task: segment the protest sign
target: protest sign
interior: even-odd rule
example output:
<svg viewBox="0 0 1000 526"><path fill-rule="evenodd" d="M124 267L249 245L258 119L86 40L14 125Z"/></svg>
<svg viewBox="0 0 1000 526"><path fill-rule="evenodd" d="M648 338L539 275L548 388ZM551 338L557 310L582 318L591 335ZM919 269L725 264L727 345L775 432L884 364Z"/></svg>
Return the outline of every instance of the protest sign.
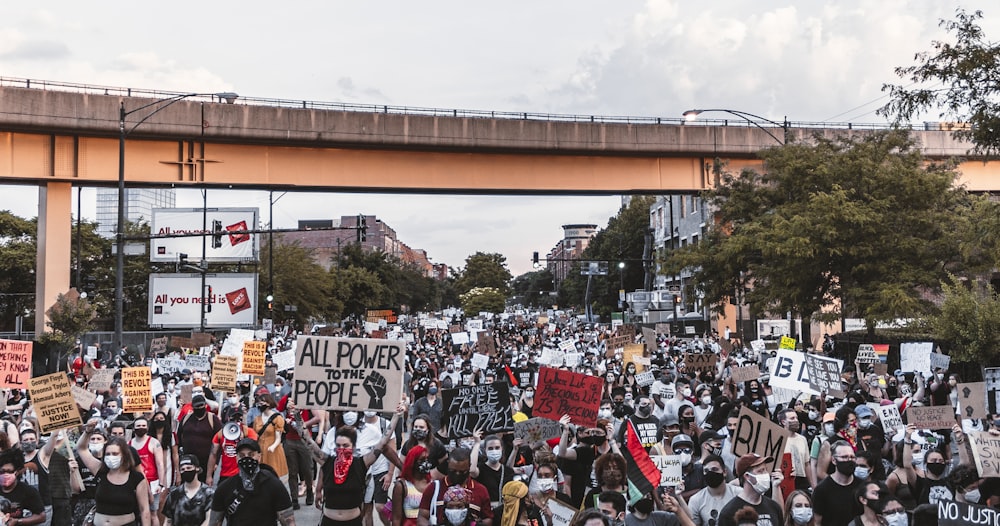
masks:
<svg viewBox="0 0 1000 526"><path fill-rule="evenodd" d="M842 360L824 357L812 354L804 355L806 370L810 387L817 392L824 392L830 395L841 398L845 396L841 379Z"/></svg>
<svg viewBox="0 0 1000 526"><path fill-rule="evenodd" d="M733 367L731 370L731 374L734 382L740 383L752 380L759 379L761 375L759 370L759 366L755 364L739 367Z"/></svg>
<svg viewBox="0 0 1000 526"><path fill-rule="evenodd" d="M296 406L303 409L392 411L403 396L403 384L405 344L401 341L307 336L299 336L297 341L295 373L292 393Z"/></svg>
<svg viewBox="0 0 1000 526"><path fill-rule="evenodd" d="M858 350L856 358L856 362L861 363L875 363L879 362L879 359L875 352L873 344L860 344Z"/></svg>
<svg viewBox="0 0 1000 526"><path fill-rule="evenodd" d="M806 353L785 349L778 349L773 365L770 369L770 385L808 394L819 394L810 385L810 381L806 369Z"/></svg>
<svg viewBox="0 0 1000 526"><path fill-rule="evenodd" d="M945 370L945 371L949 368L950 364L950 356L948 355L936 352L932 352L929 356L929 364L932 372L938 369Z"/></svg>
<svg viewBox="0 0 1000 526"><path fill-rule="evenodd" d="M904 427L898 408L895 404L883 405L871 403L869 405L878 417L882 425L886 436L889 437L896 434L898 430Z"/></svg>
<svg viewBox="0 0 1000 526"><path fill-rule="evenodd" d="M606 356L610 357L615 355L618 350L623 350L626 345L632 343L634 337L627 335L612 336L606 340Z"/></svg>
<svg viewBox="0 0 1000 526"><path fill-rule="evenodd" d="M163 337L159 338L153 338L150 343L150 353L155 355L166 352L168 343L168 337Z"/></svg>
<svg viewBox="0 0 1000 526"><path fill-rule="evenodd" d="M555 367L559 367L563 365L564 361L564 354L561 350L543 346L541 354L537 360L540 364Z"/></svg>
<svg viewBox="0 0 1000 526"><path fill-rule="evenodd" d="M477 352L489 356L495 356L497 353L496 340L492 331L477 332Z"/></svg>
<svg viewBox="0 0 1000 526"><path fill-rule="evenodd" d="M633 363L636 367L636 372L642 372L646 367L636 358L643 358L645 349L644 344L630 344L625 345L623 352L622 361L623 364Z"/></svg>
<svg viewBox="0 0 1000 526"><path fill-rule="evenodd" d="M70 387L72 396L77 405L84 410L90 410L97 395L94 393L76 385L71 385Z"/></svg>
<svg viewBox="0 0 1000 526"><path fill-rule="evenodd" d="M650 458L660 471L661 477L659 485L669 487L676 487L683 482L682 463L680 455L650 455Z"/></svg>
<svg viewBox="0 0 1000 526"><path fill-rule="evenodd" d="M266 342L253 340L243 341L243 357L241 373L261 376L265 374L265 366Z"/></svg>
<svg viewBox="0 0 1000 526"><path fill-rule="evenodd" d="M184 349L193 348L195 347L193 340L190 338L178 336L170 336L170 346Z"/></svg>
<svg viewBox="0 0 1000 526"><path fill-rule="evenodd" d="M685 353L683 358L686 371L688 372L701 371L703 375L708 372L714 372L716 368L718 360L718 355L711 353Z"/></svg>
<svg viewBox="0 0 1000 526"><path fill-rule="evenodd" d="M474 353L471 356L471 363L474 368L484 372L488 368L489 362L489 358L486 354Z"/></svg>
<svg viewBox="0 0 1000 526"><path fill-rule="evenodd" d="M96 369L90 377L88 384L89 389L95 392L109 391L114 380L114 376L117 371L116 369Z"/></svg>
<svg viewBox="0 0 1000 526"><path fill-rule="evenodd" d="M933 342L905 342L900 344L900 369L904 372L927 373L931 372L930 365L930 355L933 349Z"/></svg>
<svg viewBox="0 0 1000 526"><path fill-rule="evenodd" d="M29 379L28 387L32 403L42 434L46 434L62 429L78 426L82 423L77 405L72 393L67 375L63 371Z"/></svg>
<svg viewBox="0 0 1000 526"><path fill-rule="evenodd" d="M939 499L937 503L937 526L944 526L992 526L1000 524L1000 511L990 507Z"/></svg>
<svg viewBox="0 0 1000 526"><path fill-rule="evenodd" d="M174 358L161 358L157 360L157 364L162 374L171 374L179 372L187 367L185 360Z"/></svg>
<svg viewBox="0 0 1000 526"><path fill-rule="evenodd" d="M290 369L294 366L295 360L295 354L293 349L288 351L283 351L272 355L272 360L278 371L282 371Z"/></svg>
<svg viewBox="0 0 1000 526"><path fill-rule="evenodd" d="M637 383L640 387L651 385L655 382L655 377L651 371L644 371L635 375L635 379Z"/></svg>
<svg viewBox="0 0 1000 526"><path fill-rule="evenodd" d="M916 407L912 406L907 409L907 415L908 423L913 425L918 429L926 429L930 430L945 429L950 430L952 426L956 423L954 408L950 405L944 406L926 406Z"/></svg>
<svg viewBox="0 0 1000 526"><path fill-rule="evenodd" d="M121 388L123 396L123 413L142 413L150 411L153 406L151 383L151 373L149 367L129 367L121 369Z"/></svg>
<svg viewBox="0 0 1000 526"><path fill-rule="evenodd" d="M461 345L469 343L470 339L468 333L464 332L458 332L456 333L451 333L452 343L455 345Z"/></svg>
<svg viewBox="0 0 1000 526"><path fill-rule="evenodd" d="M470 319L466 321L466 330L471 331L479 331L483 330L483 320L477 319Z"/></svg>
<svg viewBox="0 0 1000 526"><path fill-rule="evenodd" d="M563 339L559 342L558 347L559 349L565 352L576 352L576 347L575 342L571 339Z"/></svg>
<svg viewBox="0 0 1000 526"><path fill-rule="evenodd" d="M182 406L191 403L193 396L193 384L186 384L181 386L180 394L179 398Z"/></svg>
<svg viewBox="0 0 1000 526"><path fill-rule="evenodd" d="M1000 437L993 436L986 432L973 431L967 434L967 438L969 441L980 478L995 477L1000 477Z"/></svg>
<svg viewBox="0 0 1000 526"><path fill-rule="evenodd" d="M986 400L986 386L985 382L977 382L973 383L965 383L957 384L956 389L958 396L958 412L962 419L984 418L988 418Z"/></svg>
<svg viewBox="0 0 1000 526"><path fill-rule="evenodd" d="M86 355L87 359L92 360L96 360L97 358L98 349L97 346L87 346L86 351Z"/></svg>
<svg viewBox="0 0 1000 526"><path fill-rule="evenodd" d="M32 341L4 340L0 339L0 388L8 389L25 389L32 374Z"/></svg>
<svg viewBox="0 0 1000 526"><path fill-rule="evenodd" d="M657 349L657 339L656 334L654 330L646 327L642 327L642 333L645 346L648 353L651 354Z"/></svg>
<svg viewBox="0 0 1000 526"><path fill-rule="evenodd" d="M561 436L561 426L558 422L545 418L534 417L514 424L514 438L520 438L529 443L544 441Z"/></svg>
<svg viewBox="0 0 1000 526"><path fill-rule="evenodd" d="M670 334L670 323L655 323L655 329L656 334L666 335Z"/></svg>
<svg viewBox="0 0 1000 526"><path fill-rule="evenodd" d="M875 363L873 365L874 373L879 376L886 376L888 373L888 363Z"/></svg>
<svg viewBox="0 0 1000 526"><path fill-rule="evenodd" d="M879 360L878 364L886 364L888 360L889 344L872 344L875 353Z"/></svg>
<svg viewBox="0 0 1000 526"><path fill-rule="evenodd" d="M570 526L573 518L579 510L578 508L555 499L549 499L546 503L549 512L551 512L551 526Z"/></svg>
<svg viewBox="0 0 1000 526"><path fill-rule="evenodd" d="M444 420L450 436L454 438L468 437L478 430L485 435L510 431L514 429L509 391L506 382L494 382L494 384L467 386L442 390Z"/></svg>
<svg viewBox="0 0 1000 526"><path fill-rule="evenodd" d="M212 334L207 333L193 332L191 336L191 339L194 346L195 347L199 348L211 345L212 340L213 338Z"/></svg>
<svg viewBox="0 0 1000 526"><path fill-rule="evenodd" d="M986 385L986 394L987 406L989 413L994 414L1000 411L1000 368L984 368L984 382Z"/></svg>
<svg viewBox="0 0 1000 526"><path fill-rule="evenodd" d="M210 371L210 357L206 355L187 355L185 358L185 367L193 371Z"/></svg>
<svg viewBox="0 0 1000 526"><path fill-rule="evenodd" d="M583 353L575 352L566 353L564 357L564 365L568 367L575 367L582 363L583 357ZM636 358L637 368L641 363L648 368L648 358Z"/></svg>
<svg viewBox="0 0 1000 526"><path fill-rule="evenodd" d="M215 357L211 380L211 389L218 390L227 393L231 393L235 392L238 361L237 356L225 355L219 355Z"/></svg>
<svg viewBox="0 0 1000 526"><path fill-rule="evenodd" d="M779 345L779 349L792 350L796 349L796 339L786 336L781 336Z"/></svg>
<svg viewBox="0 0 1000 526"><path fill-rule="evenodd" d="M788 435L787 431L776 424L743 406L739 412L737 428L732 439L732 453L738 458L743 455L753 453L757 454L763 457L772 457L774 460L768 469L769 472L777 470L783 454Z"/></svg>
<svg viewBox="0 0 1000 526"><path fill-rule="evenodd" d="M273 385L276 383L277 375L277 369L274 365L265 367L265 373L263 377L263 383L266 385Z"/></svg>
<svg viewBox="0 0 1000 526"><path fill-rule="evenodd" d="M572 423L589 427L595 426L603 388L603 378L550 368L542 367L539 371L539 379L536 391L533 416L547 418L557 421L564 415L569 415Z"/></svg>
<svg viewBox="0 0 1000 526"><path fill-rule="evenodd" d="M764 351L766 348L766 342L761 339L757 339L759 340L754 340L750 342L751 348L754 351L759 353Z"/></svg>

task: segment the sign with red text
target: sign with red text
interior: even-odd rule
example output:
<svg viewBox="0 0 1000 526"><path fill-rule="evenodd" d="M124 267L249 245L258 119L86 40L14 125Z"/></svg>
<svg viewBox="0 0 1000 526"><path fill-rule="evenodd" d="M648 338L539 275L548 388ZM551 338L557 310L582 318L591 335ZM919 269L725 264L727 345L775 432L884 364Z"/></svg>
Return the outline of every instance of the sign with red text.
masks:
<svg viewBox="0 0 1000 526"><path fill-rule="evenodd" d="M257 274L245 273L206 274L204 278L206 287L202 295L202 275L195 274L151 274L149 280L149 299L148 320L151 327L177 328L201 326L202 301L206 301L205 326L214 328L229 327L253 327L256 323Z"/></svg>
<svg viewBox="0 0 1000 526"><path fill-rule="evenodd" d="M181 254L186 254L187 260L194 262L201 259L204 241L205 260L209 262L244 262L255 261L259 258L258 235L246 232L258 226L258 208L242 208L188 209L173 208L169 209L153 209L150 225L150 262L177 263L181 260ZM156 237L156 235L196 234L182 237Z"/></svg>
<svg viewBox="0 0 1000 526"><path fill-rule="evenodd" d="M121 369L121 389L123 396L123 412L128 413L142 413L150 411L153 406L151 374L150 368L146 367L128 367Z"/></svg>
<svg viewBox="0 0 1000 526"><path fill-rule="evenodd" d="M324 337L299 335L296 343L294 375L292 394L296 406L304 409L393 411L403 395L403 377L405 369L405 342L397 340Z"/></svg>
<svg viewBox="0 0 1000 526"><path fill-rule="evenodd" d="M536 389L535 404L532 412L533 416L551 419L557 422L564 415L569 415L572 423L589 427L595 427L602 394L603 378L545 367L539 369L539 376Z"/></svg>
<svg viewBox="0 0 1000 526"><path fill-rule="evenodd" d="M21 389L28 387L28 381L31 377L32 367L32 341L0 340L0 388Z"/></svg>
<svg viewBox="0 0 1000 526"><path fill-rule="evenodd" d="M266 342L253 340L243 341L243 356L241 373L261 376L265 375Z"/></svg>

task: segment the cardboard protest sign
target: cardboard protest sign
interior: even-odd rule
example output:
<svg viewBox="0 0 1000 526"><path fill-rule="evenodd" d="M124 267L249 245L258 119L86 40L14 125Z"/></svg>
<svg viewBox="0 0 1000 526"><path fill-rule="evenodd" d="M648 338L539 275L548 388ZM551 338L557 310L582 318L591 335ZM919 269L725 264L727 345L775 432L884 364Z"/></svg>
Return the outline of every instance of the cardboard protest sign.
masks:
<svg viewBox="0 0 1000 526"><path fill-rule="evenodd" d="M193 384L186 384L181 386L180 394L179 398L182 406L191 403L193 396Z"/></svg>
<svg viewBox="0 0 1000 526"><path fill-rule="evenodd" d="M76 385L71 385L70 387L72 396L79 407L85 410L90 410L96 398L97 394Z"/></svg>
<svg viewBox="0 0 1000 526"><path fill-rule="evenodd" d="M779 345L779 349L792 350L796 349L796 343L797 343L795 339L787 336L781 336Z"/></svg>
<svg viewBox="0 0 1000 526"><path fill-rule="evenodd" d="M5 340L0 339L0 388L7 389L25 389L28 385L28 381L32 374L32 341Z"/></svg>
<svg viewBox="0 0 1000 526"><path fill-rule="evenodd" d="M873 363L874 374L881 376L886 376L888 373L888 363Z"/></svg>
<svg viewBox="0 0 1000 526"><path fill-rule="evenodd" d="M132 413L136 412L141 413L150 411L153 406L151 383L151 370L147 367L128 367L121 369L121 388L123 396L123 412L128 413Z"/></svg>
<svg viewBox="0 0 1000 526"><path fill-rule="evenodd" d="M666 323L655 323L655 332L658 334L666 335L670 334L670 324Z"/></svg>
<svg viewBox="0 0 1000 526"><path fill-rule="evenodd" d="M109 391L114 380L114 377L117 372L117 369L96 369L89 378L88 387L95 392Z"/></svg>
<svg viewBox="0 0 1000 526"><path fill-rule="evenodd" d="M269 385L273 385L276 383L277 375L277 369L274 365L265 367L265 373L263 379L264 384Z"/></svg>
<svg viewBox="0 0 1000 526"><path fill-rule="evenodd" d="M153 338L150 343L150 353L154 355L160 354L166 352L169 338L167 337L162 337L160 338Z"/></svg>
<svg viewBox="0 0 1000 526"><path fill-rule="evenodd" d="M574 341L570 339L564 339L559 342L558 347L561 350L565 352L576 352L576 346Z"/></svg>
<svg viewBox="0 0 1000 526"><path fill-rule="evenodd" d="M984 368L984 382L986 385L986 393L987 407L991 415L1000 411L1000 368Z"/></svg>
<svg viewBox="0 0 1000 526"><path fill-rule="evenodd" d="M825 392L833 396L841 398L845 396L841 379L842 361L837 359L824 357L812 354L804 355L806 370L810 387L817 392Z"/></svg>
<svg viewBox="0 0 1000 526"><path fill-rule="evenodd" d="M904 427L898 408L895 404L883 405L875 403L869 403L868 405L872 408L882 424L884 431L887 437L895 435L898 430Z"/></svg>
<svg viewBox="0 0 1000 526"><path fill-rule="evenodd" d="M716 368L718 360L718 355L711 353L685 353L683 358L686 372L701 371L703 375L707 372L714 372Z"/></svg>
<svg viewBox="0 0 1000 526"><path fill-rule="evenodd" d="M637 383L640 387L651 385L655 382L655 378L652 372L648 371L644 371L635 375L635 379Z"/></svg>
<svg viewBox="0 0 1000 526"><path fill-rule="evenodd" d="M810 385L810 380L806 368L806 353L798 351L783 349L779 349L770 370L770 385L808 394L819 394Z"/></svg>
<svg viewBox="0 0 1000 526"><path fill-rule="evenodd" d="M266 342L260 341L251 340L243 342L243 356L241 373L253 375L263 376L265 372Z"/></svg>
<svg viewBox="0 0 1000 526"><path fill-rule="evenodd" d="M643 358L644 356L645 348L643 344L626 344L623 351L622 362L624 364L632 363L635 364L637 372L642 372L646 367L636 358Z"/></svg>
<svg viewBox="0 0 1000 526"><path fill-rule="evenodd" d="M963 383L957 384L956 389L958 397L958 413L962 419L985 418L989 415L987 413L986 394L986 382L976 382L974 383Z"/></svg>
<svg viewBox="0 0 1000 526"><path fill-rule="evenodd" d="M505 381L485 385L463 386L453 389L442 389L444 421L450 436L456 438L472 436L475 431L480 430L485 435L510 431L514 430L509 390Z"/></svg>
<svg viewBox="0 0 1000 526"><path fill-rule="evenodd" d="M609 357L614 356L617 351L623 350L626 345L632 343L634 337L627 335L621 335L617 336L613 336L606 340L606 356Z"/></svg>
<svg viewBox="0 0 1000 526"><path fill-rule="evenodd" d="M650 458L660 471L661 477L659 485L669 487L676 487L683 482L682 463L680 455L650 455Z"/></svg>
<svg viewBox="0 0 1000 526"><path fill-rule="evenodd" d="M989 434L988 432L980 432L974 431L967 435L974 457L980 478L995 477L1000 477L1000 438Z"/></svg>
<svg viewBox="0 0 1000 526"><path fill-rule="evenodd" d="M44 434L63 429L78 426L82 423L77 405L72 393L67 375L63 371L38 377L30 378L28 386L30 396L41 431Z"/></svg>
<svg viewBox="0 0 1000 526"><path fill-rule="evenodd" d="M912 406L907 409L907 415L908 423L913 425L918 429L926 429L930 430L945 429L949 430L956 422L954 409L949 405L944 406L926 406L916 407Z"/></svg>
<svg viewBox="0 0 1000 526"><path fill-rule="evenodd" d="M202 371L202 372L210 370L210 357L206 355L187 355L185 358L185 367L193 371Z"/></svg>
<svg viewBox="0 0 1000 526"><path fill-rule="evenodd" d="M492 331L477 332L477 352L489 356L495 356L497 353L496 341Z"/></svg>
<svg viewBox="0 0 1000 526"><path fill-rule="evenodd" d="M986 526L1000 524L1000 511L990 507L939 499L937 503L937 526L959 526L982 525Z"/></svg>
<svg viewBox="0 0 1000 526"><path fill-rule="evenodd" d="M529 443L541 441L546 441L553 438L557 438L561 436L561 425L557 422L544 418L534 417L514 424L514 437L522 439Z"/></svg>
<svg viewBox="0 0 1000 526"><path fill-rule="evenodd" d="M947 370L950 365L950 356L945 354L934 352L929 355L929 362L932 372L938 369Z"/></svg>
<svg viewBox="0 0 1000 526"><path fill-rule="evenodd" d="M749 365L740 367L733 367L731 370L731 374L734 382L741 383L761 378L759 377L761 376L758 364Z"/></svg>
<svg viewBox="0 0 1000 526"><path fill-rule="evenodd" d="M555 499L551 499L547 501L546 505L552 516L551 518L552 526L570 526L573 518L578 511L578 508Z"/></svg>
<svg viewBox="0 0 1000 526"><path fill-rule="evenodd" d="M903 372L926 373L931 372L930 365L930 355L933 350L933 342L905 342L900 344L900 368Z"/></svg>
<svg viewBox="0 0 1000 526"><path fill-rule="evenodd" d="M642 327L643 339L648 353L651 354L657 349L657 339L656 334L654 330L646 327Z"/></svg>
<svg viewBox="0 0 1000 526"><path fill-rule="evenodd" d="M295 374L292 391L296 406L303 409L392 411L403 396L403 385L405 345L402 341L308 336L299 336L297 340Z"/></svg>
<svg viewBox="0 0 1000 526"><path fill-rule="evenodd" d="M191 348L195 348L194 342L191 338L176 336L170 336L170 346L185 349Z"/></svg>
<svg viewBox="0 0 1000 526"><path fill-rule="evenodd" d="M856 362L861 363L875 363L879 362L879 359L875 352L873 344L860 344L857 353Z"/></svg>
<svg viewBox="0 0 1000 526"><path fill-rule="evenodd" d="M755 453L763 457L772 457L774 460L768 468L768 472L777 470L783 454L788 436L788 432L776 424L743 406L739 414L737 428L732 440L732 452L737 458L745 454Z"/></svg>
<svg viewBox="0 0 1000 526"><path fill-rule="evenodd" d="M589 427L595 426L603 388L603 377L596 377L542 366L539 370L539 380L536 390L533 416L547 418L557 421L564 415L569 415L572 423Z"/></svg>
<svg viewBox="0 0 1000 526"><path fill-rule="evenodd" d="M193 332L191 337L194 347L201 348L212 344L211 343L213 338L212 334L207 333Z"/></svg>
<svg viewBox="0 0 1000 526"><path fill-rule="evenodd" d="M211 389L218 390L227 393L231 393L235 392L238 363L238 357L229 355L219 355L215 357L211 380Z"/></svg>

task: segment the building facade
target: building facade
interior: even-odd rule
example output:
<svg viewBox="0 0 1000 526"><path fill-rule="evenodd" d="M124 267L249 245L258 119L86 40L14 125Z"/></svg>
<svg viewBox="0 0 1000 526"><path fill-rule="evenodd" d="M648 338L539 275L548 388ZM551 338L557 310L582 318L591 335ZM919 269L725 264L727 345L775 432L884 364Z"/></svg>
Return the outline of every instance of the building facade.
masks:
<svg viewBox="0 0 1000 526"><path fill-rule="evenodd" d="M672 250L699 243L704 237L712 220L712 211L706 201L697 195L668 195L657 197L650 207L650 227L653 231L653 245L657 256L655 261L660 261ZM692 272L688 269L677 275L663 275L658 262L653 283L656 301L651 304L650 308L662 311L657 321L671 321L675 313L678 320L683 319L709 321L709 310L703 299L689 289Z"/></svg>
<svg viewBox="0 0 1000 526"><path fill-rule="evenodd" d="M557 243L547 254L547 268L553 274L555 288L558 289L559 284L567 277L575 261L579 259L582 253L587 247L598 230L598 226L594 224L570 224L562 226L564 232L563 239Z"/></svg>
<svg viewBox="0 0 1000 526"><path fill-rule="evenodd" d="M151 221L152 210L158 208L176 208L176 190L167 188L126 188L125 217L130 222ZM96 201L96 217L98 224L97 233L104 237L114 237L117 232L118 208L118 188L97 188Z"/></svg>

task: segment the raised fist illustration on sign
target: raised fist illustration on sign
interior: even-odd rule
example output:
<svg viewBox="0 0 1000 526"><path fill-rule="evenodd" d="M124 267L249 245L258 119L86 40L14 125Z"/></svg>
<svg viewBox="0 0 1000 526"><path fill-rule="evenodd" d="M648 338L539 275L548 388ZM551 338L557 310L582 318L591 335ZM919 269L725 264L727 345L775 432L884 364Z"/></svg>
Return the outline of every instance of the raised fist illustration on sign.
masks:
<svg viewBox="0 0 1000 526"><path fill-rule="evenodd" d="M370 396L369 409L383 410L383 399L387 391L387 380L377 371L373 371L366 376L362 386Z"/></svg>

